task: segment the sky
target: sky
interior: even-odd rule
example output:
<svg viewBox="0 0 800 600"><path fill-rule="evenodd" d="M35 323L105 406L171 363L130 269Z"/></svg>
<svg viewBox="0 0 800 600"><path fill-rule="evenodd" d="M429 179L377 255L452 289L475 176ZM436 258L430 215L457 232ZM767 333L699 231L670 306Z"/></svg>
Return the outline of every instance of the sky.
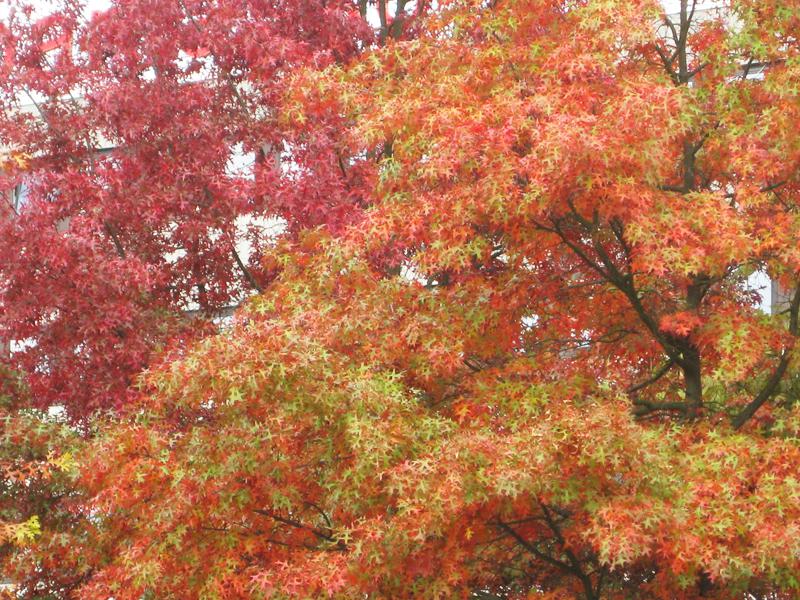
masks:
<svg viewBox="0 0 800 600"><path fill-rule="evenodd" d="M37 7L38 12L43 16L50 13L57 8L58 3L51 0L34 0L32 4ZM107 9L111 5L111 0L84 0L89 14ZM0 0L0 21L4 21L7 17L9 12L11 3Z"/></svg>
<svg viewBox="0 0 800 600"><path fill-rule="evenodd" d="M718 8L724 4L724 0L698 0L696 8L699 10L711 8ZM680 9L680 0L661 0L661 4L664 6L667 13L678 13ZM692 0L689 0L689 7L691 4Z"/></svg>

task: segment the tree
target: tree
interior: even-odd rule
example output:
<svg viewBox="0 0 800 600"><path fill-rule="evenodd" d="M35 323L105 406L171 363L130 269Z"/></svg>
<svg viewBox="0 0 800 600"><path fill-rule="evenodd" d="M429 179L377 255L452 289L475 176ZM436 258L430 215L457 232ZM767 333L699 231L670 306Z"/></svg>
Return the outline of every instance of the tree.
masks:
<svg viewBox="0 0 800 600"><path fill-rule="evenodd" d="M282 91L280 123L288 130L333 122L344 169L359 165L353 194L365 209L350 227L332 218L307 223L260 258L275 276L241 311L231 329L165 356L142 380L140 396L115 418L98 420L90 445L82 451L72 513L85 515L72 530L44 531L15 563L31 597L48 578L32 557L58 557L59 568L79 575L72 592L84 598L198 597L748 598L796 598L800 505L796 340L800 307L796 247L799 147L792 125L800 116L797 28L800 3L738 0L719 12L704 13L686 0L672 19L651 1L452 0L438 3L415 27L416 40L393 40L384 19L385 45L323 70L300 70ZM764 271L790 295L769 315L758 308L747 277Z"/></svg>
<svg viewBox="0 0 800 600"><path fill-rule="evenodd" d="M4 145L14 150L16 159L6 161L3 188L26 184L29 197L20 214L2 221L2 313L0 338L18 342L10 364L25 374L37 407L64 406L74 419L125 403L132 381L160 348L209 332L199 324L261 289L272 275L260 265L261 251L279 231L326 223L334 230L351 220L360 207L347 182L358 178L357 165L350 173L336 154L335 123L290 132L280 125L281 95L293 69L349 60L371 35L356 7L347 1L253 2L124 2L86 21L81 3L68 0L44 19L25 2L15 3L0 37L5 58L0 93L0 129ZM289 155L293 170L280 167ZM186 319L187 311L200 319Z"/></svg>
<svg viewBox="0 0 800 600"><path fill-rule="evenodd" d="M68 531L83 543L93 535L92 507L81 506L81 491L74 486L71 453L93 434L92 414L121 408L138 394L131 384L160 352L182 348L216 330L214 320L269 283L275 272L260 257L276 238L324 223L334 232L358 217L362 201L351 189L360 176L358 163L338 153L336 115L324 115L300 128L280 121L282 92L295 69L348 61L376 39L357 4L349 1L122 2L88 19L82 2L11 1L2 4L0 30L0 190L5 201L0 220L0 342L3 350L0 460L3 476L0 517L3 560L20 560L28 571L13 578L24 590L29 576L35 583L34 595L62 595L83 581L85 570L61 563L58 553L36 560L24 546L39 526L49 532ZM50 4L51 14L42 16L42 4Z"/></svg>

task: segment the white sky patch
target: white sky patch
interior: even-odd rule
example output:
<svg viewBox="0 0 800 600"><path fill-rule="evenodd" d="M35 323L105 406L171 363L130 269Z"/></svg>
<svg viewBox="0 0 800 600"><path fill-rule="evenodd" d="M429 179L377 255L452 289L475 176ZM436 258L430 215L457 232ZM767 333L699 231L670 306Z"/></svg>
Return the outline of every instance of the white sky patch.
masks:
<svg viewBox="0 0 800 600"><path fill-rule="evenodd" d="M30 3L35 7L34 17L39 18L52 14L60 9L61 3L50 0L35 0ZM111 0L85 0L85 12L88 19L95 13L104 11L109 9L112 3ZM0 21L4 21L8 18L10 11L14 8L8 3L0 0Z"/></svg>
<svg viewBox="0 0 800 600"><path fill-rule="evenodd" d="M226 174L231 177L238 177L253 180L255 173L255 152L244 152L243 145L240 141L231 147L231 153L226 168Z"/></svg>
<svg viewBox="0 0 800 600"><path fill-rule="evenodd" d="M725 4L724 0L698 0L695 8L695 12L702 10L721 8ZM680 8L681 0L661 0L661 3L667 13L671 14L680 12ZM687 10L691 10L692 6L692 0L688 0Z"/></svg>
<svg viewBox="0 0 800 600"><path fill-rule="evenodd" d="M762 271L756 271L747 278L747 288L758 293L760 299L755 306L766 313L771 313L771 297L772 283L768 275Z"/></svg>

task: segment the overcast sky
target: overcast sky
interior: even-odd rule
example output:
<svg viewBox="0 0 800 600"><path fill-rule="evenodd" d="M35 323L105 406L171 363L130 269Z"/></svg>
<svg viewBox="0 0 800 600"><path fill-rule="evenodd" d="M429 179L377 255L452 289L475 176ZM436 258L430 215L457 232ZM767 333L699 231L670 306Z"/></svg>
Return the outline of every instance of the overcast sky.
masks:
<svg viewBox="0 0 800 600"><path fill-rule="evenodd" d="M110 0L85 0L86 6L89 14L108 8L111 4ZM57 7L57 3L47 0L35 0L31 3L36 6L39 13L43 15L50 13ZM6 20L9 10L9 3L0 0L0 20Z"/></svg>

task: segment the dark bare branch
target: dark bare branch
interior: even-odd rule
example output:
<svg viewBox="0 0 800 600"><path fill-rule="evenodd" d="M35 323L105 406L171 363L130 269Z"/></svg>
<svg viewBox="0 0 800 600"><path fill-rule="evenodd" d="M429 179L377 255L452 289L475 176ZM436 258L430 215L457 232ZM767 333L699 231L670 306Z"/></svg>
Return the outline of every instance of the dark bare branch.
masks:
<svg viewBox="0 0 800 600"><path fill-rule="evenodd" d="M653 384L659 380L671 370L675 363L672 359L669 359L660 367L647 379L631 386L626 389L627 393L632 394Z"/></svg>
<svg viewBox="0 0 800 600"><path fill-rule="evenodd" d="M796 288L789 307L789 325L788 329L793 338L791 342L783 349L778 364L764 386L752 401L734 418L732 422L734 429L739 429L774 395L787 370L789 362L795 346L798 333L798 315L800 311L800 283Z"/></svg>

